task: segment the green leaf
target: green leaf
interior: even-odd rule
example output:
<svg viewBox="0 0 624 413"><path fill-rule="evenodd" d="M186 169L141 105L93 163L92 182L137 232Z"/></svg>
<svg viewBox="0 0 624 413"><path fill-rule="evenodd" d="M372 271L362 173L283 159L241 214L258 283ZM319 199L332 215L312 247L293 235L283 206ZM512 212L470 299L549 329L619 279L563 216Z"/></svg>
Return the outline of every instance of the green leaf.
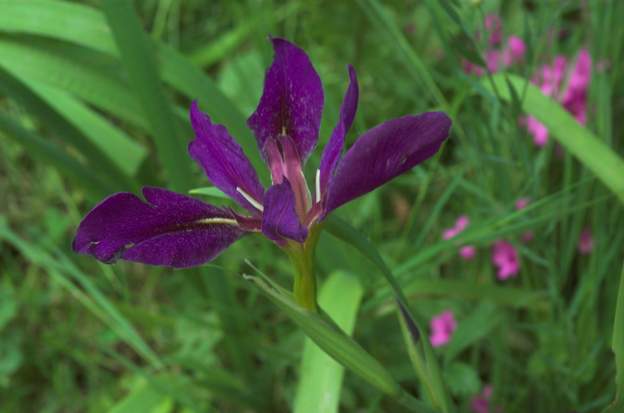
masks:
<svg viewBox="0 0 624 413"><path fill-rule="evenodd" d="M165 394L151 387L148 381L137 380L127 396L112 407L108 413L132 413L136 412L155 413L163 413L172 411L172 403L170 398Z"/></svg>
<svg viewBox="0 0 624 413"><path fill-rule="evenodd" d="M121 169L119 164L115 162L90 140L85 138L81 131L61 116L57 111L52 108L23 81L20 74L16 77L7 74L0 69L0 91L16 100L42 125L51 132L53 136L73 147L86 161L85 163L96 165L107 173L99 174L93 171L88 172L85 177L91 179L97 175L96 181L102 182L96 185L96 190L103 185L111 189L109 193L122 188L131 189L137 186L135 181ZM35 151L40 155L47 154L49 159L55 159L55 165L59 166L60 157L74 160L67 156L60 155L65 151L55 151L50 149L54 145L46 140L44 146L45 150ZM34 144L42 143L41 140L26 138L19 142L28 145L32 149ZM76 161L69 161L73 169L80 164ZM91 188L86 188L92 192Z"/></svg>
<svg viewBox="0 0 624 413"><path fill-rule="evenodd" d="M19 2L8 0L0 0L0 6L3 11L0 21L0 30L12 33L35 34L69 42L90 48L116 57L120 56L105 18L100 11L84 5L55 0L23 0ZM247 127L245 118L238 107L219 90L209 77L178 51L164 44L156 44L162 78L165 82L189 98L198 100L202 109L210 115L214 122L226 125L231 133L237 140L263 180L268 180L268 171L258 151L256 141ZM94 82L88 81L87 76L94 76L90 71L86 73L74 73L76 68L70 66L56 70L56 60L34 63L18 69L27 73L35 72L39 78L74 93L123 119L145 128L147 124L140 115L141 109L123 86L116 85L109 79L99 79ZM11 57L7 55L7 60L12 61ZM83 72L86 68L80 67Z"/></svg>
<svg viewBox="0 0 624 413"><path fill-rule="evenodd" d="M448 411L450 403L439 369L438 361L428 340L424 339L423 329L410 311L406 297L394 275L372 243L355 229L345 222L334 216L330 216L324 221L326 229L334 236L357 249L360 253L371 261L381 272L390 286L399 309L398 314L409 355L418 377L422 384L427 388L431 398L444 412Z"/></svg>
<svg viewBox="0 0 624 413"><path fill-rule="evenodd" d="M449 106L447 101L434 79L429 69L417 53L413 49L384 5L377 0L359 0L358 3L372 23L372 27L377 29L386 37L388 46L396 49L397 55L405 61L407 70L414 76L415 80L421 84L433 97L438 105L445 108Z"/></svg>
<svg viewBox="0 0 624 413"><path fill-rule="evenodd" d="M458 362L454 362L444 369L444 377L451 393L458 397L467 398L479 393L481 389L481 382L477 371L471 366L467 364Z"/></svg>
<svg viewBox="0 0 624 413"><path fill-rule="evenodd" d="M280 7L263 10L262 9L257 13L244 19L234 26L234 28L224 33L217 38L206 45L199 48L190 53L189 59L196 65L202 67L209 66L222 60L251 35L262 32L266 28L273 22L278 22L285 19L293 14L300 9L301 3L288 3Z"/></svg>
<svg viewBox="0 0 624 413"><path fill-rule="evenodd" d="M338 412L344 368L330 357L310 339L306 339L304 346L302 361L300 369L300 376L294 403L294 413L326 413ZM357 278L345 273L337 272L329 276L321 289L319 297L319 304L329 317L347 334L352 335L360 302L363 294L363 290Z"/></svg>
<svg viewBox="0 0 624 413"><path fill-rule="evenodd" d="M29 262L46 269L48 273L90 310L95 315L108 325L114 333L131 347L155 368L162 368L162 363L158 357L141 337L132 325L106 297L93 282L90 277L83 273L74 263L61 253L51 254L42 247L21 238L9 228L1 214L0 216L0 238L16 248Z"/></svg>
<svg viewBox="0 0 624 413"><path fill-rule="evenodd" d="M156 57L146 34L143 30L132 3L125 0L105 0L103 6L106 16L121 55L121 60L126 69L130 82L131 87L135 92L144 114L149 123L152 135L154 139L161 164L167 177L175 190L182 191L187 189L192 181L191 165L186 152L186 146L180 136L180 132L176 126L176 119L162 87L156 63Z"/></svg>
<svg viewBox="0 0 624 413"><path fill-rule="evenodd" d="M331 319L326 316L305 309L296 304L290 293L267 278L262 278L251 276L245 277L258 286L265 296L282 310L292 320L301 327L308 337L314 341L317 345L338 362L350 369L382 392L394 397L400 395L400 388L388 371L375 359L340 329L335 324Z"/></svg>
<svg viewBox="0 0 624 413"><path fill-rule="evenodd" d="M200 188L195 188L190 190L188 194L195 195L200 195L224 199L229 199L231 198L216 187L202 187Z"/></svg>
<svg viewBox="0 0 624 413"><path fill-rule="evenodd" d="M612 404L605 409L603 413L616 413L621 412L624 407L624 264L621 272L613 328L612 349L615 356L616 372L615 383L616 381L616 397Z"/></svg>
<svg viewBox="0 0 624 413"><path fill-rule="evenodd" d="M456 357L464 350L479 340L485 337L500 323L504 320L504 313L496 306L487 302L480 305L466 318L459 323L456 331L455 331L451 340L444 348L444 357L447 362L451 361Z"/></svg>
<svg viewBox="0 0 624 413"><path fill-rule="evenodd" d="M29 155L42 161L49 163L58 169L60 172L76 182L84 188L90 196L95 199L99 199L114 191L116 189L92 171L70 156L64 151L48 140L38 137L25 129L7 116L0 114L0 131L3 135L13 139L25 148Z"/></svg>
<svg viewBox="0 0 624 413"><path fill-rule="evenodd" d="M64 1L52 0L0 0L0 30L12 33L26 33L52 37L90 47L103 52L116 53L116 47L105 19L99 11L89 7Z"/></svg>
<svg viewBox="0 0 624 413"><path fill-rule="evenodd" d="M124 172L130 176L134 176L148 153L145 148L131 139L126 133L110 124L109 121L69 94L56 88L34 81L24 79L25 83L37 94L68 121L78 129L97 147L105 154Z"/></svg>
<svg viewBox="0 0 624 413"><path fill-rule="evenodd" d="M147 129L147 123L142 115L142 109L134 96L130 94L126 85L109 71L102 67L96 67L92 64L87 64L84 60L93 57L91 51L85 49L83 53L67 47L66 45L39 41L23 41L2 38L0 42L0 66L16 78L40 81L74 95L118 117L142 128Z"/></svg>
<svg viewBox="0 0 624 413"><path fill-rule="evenodd" d="M541 93L539 89L527 80L511 74L498 74L492 77L492 84L489 79L482 80L482 86L492 92L496 91L504 100L512 101L514 91L520 97L523 110L536 118L548 128L551 136L590 170L624 203L624 160L612 149L585 127L581 125L558 103ZM512 91L508 85L513 86Z"/></svg>

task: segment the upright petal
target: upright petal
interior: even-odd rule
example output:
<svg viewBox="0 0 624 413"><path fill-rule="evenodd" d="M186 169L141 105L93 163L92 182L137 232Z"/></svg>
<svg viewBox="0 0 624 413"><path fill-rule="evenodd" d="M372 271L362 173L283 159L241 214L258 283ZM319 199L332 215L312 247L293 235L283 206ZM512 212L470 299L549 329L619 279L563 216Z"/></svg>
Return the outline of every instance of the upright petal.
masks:
<svg viewBox="0 0 624 413"><path fill-rule="evenodd" d="M241 194L241 190L261 205L262 201L264 190L253 167L241 148L230 135L224 126L212 123L209 117L200 111L197 102L192 102L190 112L191 121L196 137L189 145L188 149L191 157L200 164L211 182L243 207L253 212L259 212L246 197Z"/></svg>
<svg viewBox="0 0 624 413"><path fill-rule="evenodd" d="M448 137L451 121L446 114L439 112L429 112L415 116L410 115L385 122L369 130L360 136L338 164L335 175L330 179L325 204L325 214L351 200L369 192L427 159L437 152L444 140Z"/></svg>
<svg viewBox="0 0 624 413"><path fill-rule="evenodd" d="M356 113L359 95L359 91L356 73L353 67L349 65L348 70L349 72L350 82L342 103L338 122L323 152L320 165L320 192L325 193L330 176L332 176L341 154L344 144L345 137L349 130L353 122Z"/></svg>
<svg viewBox="0 0 624 413"><path fill-rule="evenodd" d="M266 140L281 135L288 135L293 139L302 160L305 161L316 144L318 136L324 100L321 80L304 51L286 40L274 37L272 41L275 54L273 63L266 73L265 77L263 94L256 110L248 120L248 124L256 136L260 150L264 151ZM263 152L266 161L268 155Z"/></svg>
<svg viewBox="0 0 624 413"><path fill-rule="evenodd" d="M198 265L215 258L219 253L244 234L237 226L235 221L229 212L195 199L159 188L144 188L143 193L147 203L130 193L117 193L105 199L88 213L80 224L73 242L73 251L91 255L103 262L112 262L119 258L149 264L176 267L186 267Z"/></svg>
<svg viewBox="0 0 624 413"><path fill-rule="evenodd" d="M279 243L283 242L287 238L300 242L306 241L307 233L307 229L301 223L295 209L295 197L288 180L284 180L281 184L274 185L269 188L265 194L265 198L262 228L262 232L270 239Z"/></svg>

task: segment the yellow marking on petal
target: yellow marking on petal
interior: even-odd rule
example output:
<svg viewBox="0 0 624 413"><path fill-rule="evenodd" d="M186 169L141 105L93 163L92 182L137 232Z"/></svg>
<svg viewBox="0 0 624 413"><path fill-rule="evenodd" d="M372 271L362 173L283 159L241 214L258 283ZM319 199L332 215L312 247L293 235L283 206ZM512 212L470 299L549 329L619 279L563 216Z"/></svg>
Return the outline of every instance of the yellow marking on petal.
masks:
<svg viewBox="0 0 624 413"><path fill-rule="evenodd" d="M263 207L261 204L248 194L239 187L236 187L236 191L240 193L251 205L260 211L263 212Z"/></svg>

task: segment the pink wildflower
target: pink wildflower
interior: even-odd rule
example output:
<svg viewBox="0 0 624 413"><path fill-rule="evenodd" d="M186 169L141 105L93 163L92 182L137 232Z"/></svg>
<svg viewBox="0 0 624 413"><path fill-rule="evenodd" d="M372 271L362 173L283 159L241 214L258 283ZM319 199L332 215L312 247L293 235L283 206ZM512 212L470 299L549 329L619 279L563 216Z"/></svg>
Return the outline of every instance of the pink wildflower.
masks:
<svg viewBox="0 0 624 413"><path fill-rule="evenodd" d="M451 310L447 310L431 318L430 324L431 332L430 339L432 347L439 347L448 343L451 339L453 333L457 327L457 323Z"/></svg>
<svg viewBox="0 0 624 413"><path fill-rule="evenodd" d="M476 247L472 245L466 245L461 247L459 251L459 255L464 259L466 260L470 260L474 258L476 254Z"/></svg>
<svg viewBox="0 0 624 413"><path fill-rule="evenodd" d="M486 385L483 389L481 394L474 397L471 402L471 410L475 413L492 413L495 411L499 412L502 410L499 408L491 411L490 408L491 407L490 403L493 391L492 385Z"/></svg>
<svg viewBox="0 0 624 413"><path fill-rule="evenodd" d="M573 115L580 124L585 124L587 119L587 93L591 77L592 59L587 49L581 49L573 66L569 64L564 56L556 56L551 65L544 64L533 78L531 82L538 86L544 95L551 97L561 103L566 110ZM524 122L528 131L533 137L534 143L541 148L548 142L548 129L534 117L528 116Z"/></svg>
<svg viewBox="0 0 624 413"><path fill-rule="evenodd" d="M484 23L486 30L486 32L490 34L488 41L489 45L492 46L498 45L502 40L502 25L500 17L494 14L490 14L485 17Z"/></svg>
<svg viewBox="0 0 624 413"><path fill-rule="evenodd" d="M586 255L592 251L594 242L593 243L593 238L591 232L589 228L585 228L581 233L579 238L578 249L581 254Z"/></svg>
<svg viewBox="0 0 624 413"><path fill-rule="evenodd" d="M442 237L445 241L455 237L467 228L470 222L469 218L465 215L460 215L457 219L453 227L443 230ZM459 254L464 260L471 260L476 254L476 248L471 245L468 245L460 247Z"/></svg>
<svg viewBox="0 0 624 413"><path fill-rule="evenodd" d="M519 256L514 246L508 242L503 240L499 240L494 245L492 251L492 262L497 268L497 277L501 280L505 280L511 277L517 276L520 268Z"/></svg>
<svg viewBox="0 0 624 413"><path fill-rule="evenodd" d="M515 206L517 210L520 210L524 208L529 204L530 200L529 198L523 197L524 198L520 198L516 201Z"/></svg>
<svg viewBox="0 0 624 413"><path fill-rule="evenodd" d="M524 57L526 50L526 46L523 40L517 36L509 36L505 45L503 42L502 25L501 20L497 15L487 15L484 22L488 42L488 46L485 52L484 59L488 70L493 73L517 63L521 62ZM463 66L465 73L480 76L485 75L485 69L464 59ZM477 32L477 40L481 37Z"/></svg>
<svg viewBox="0 0 624 413"><path fill-rule="evenodd" d="M523 40L519 36L511 35L507 40L507 48L503 51L502 58L503 65L507 66L511 66L512 64L519 63L524 57L526 50L526 46Z"/></svg>

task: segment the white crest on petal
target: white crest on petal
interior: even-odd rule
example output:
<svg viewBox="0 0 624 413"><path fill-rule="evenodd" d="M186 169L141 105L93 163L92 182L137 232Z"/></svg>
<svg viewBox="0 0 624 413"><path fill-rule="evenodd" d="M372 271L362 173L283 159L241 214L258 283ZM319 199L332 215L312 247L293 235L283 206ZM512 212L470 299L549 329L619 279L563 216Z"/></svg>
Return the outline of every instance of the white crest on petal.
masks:
<svg viewBox="0 0 624 413"><path fill-rule="evenodd" d="M242 195L250 204L258 210L262 212L263 212L263 206L257 201L247 193L239 187L236 187L236 191Z"/></svg>

